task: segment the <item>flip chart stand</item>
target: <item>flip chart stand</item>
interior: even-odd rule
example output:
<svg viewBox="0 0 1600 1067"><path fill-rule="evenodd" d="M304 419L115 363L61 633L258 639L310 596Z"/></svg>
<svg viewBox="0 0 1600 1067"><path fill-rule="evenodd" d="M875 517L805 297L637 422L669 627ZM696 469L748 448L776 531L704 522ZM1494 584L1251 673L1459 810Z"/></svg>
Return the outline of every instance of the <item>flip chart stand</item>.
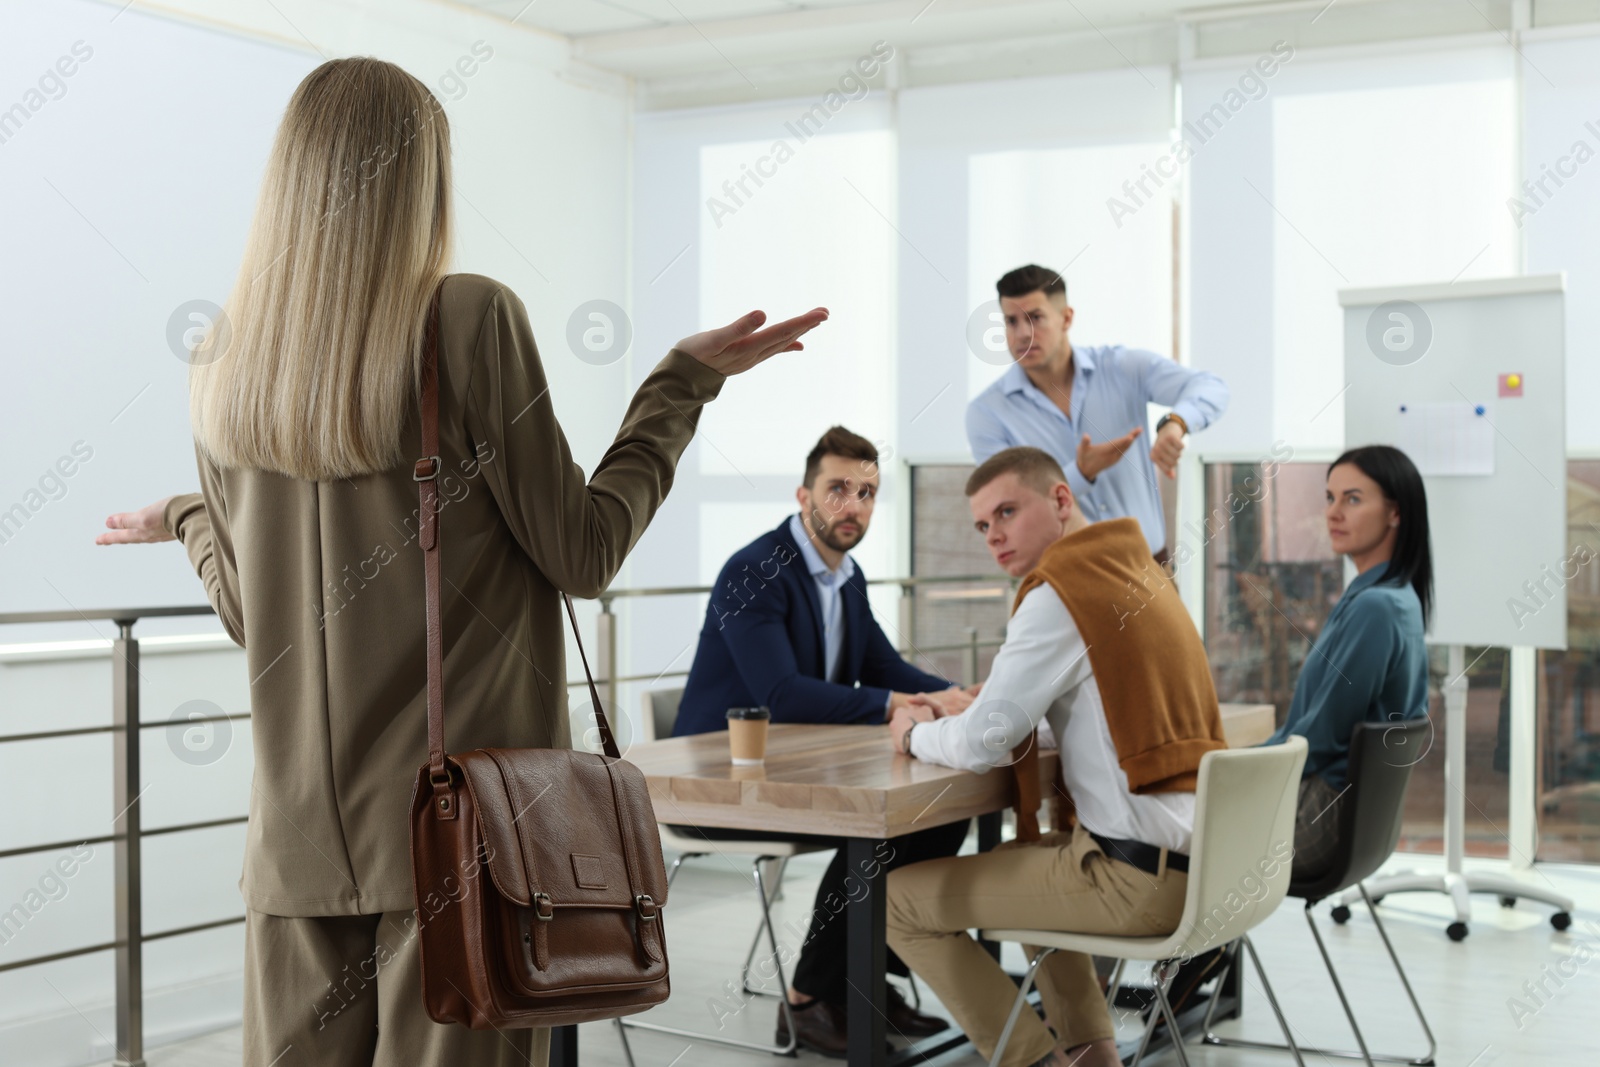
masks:
<svg viewBox="0 0 1600 1067"><path fill-rule="evenodd" d="M1444 690L1446 744L1444 850L1447 870L1441 875L1408 870L1367 879L1365 887L1375 905L1390 893L1417 891L1443 892L1452 897L1456 919L1445 930L1453 941L1462 941L1468 934L1471 915L1470 893L1496 893L1502 906L1513 907L1519 898L1538 901L1558 909L1549 921L1557 931L1568 929L1573 900L1511 874L1492 871L1463 872L1465 821L1466 754L1465 749L1467 691L1464 645L1450 645L1448 652L1448 677ZM1533 648L1512 650L1512 722L1533 721ZM1360 885L1339 894L1331 917L1340 924L1350 919L1350 904L1362 898ZM1524 739L1513 737L1513 759L1533 753L1527 744L1519 754L1516 743ZM1513 768L1513 805L1518 801L1518 775ZM1510 852L1517 859L1518 848L1513 842ZM1521 858L1531 866L1532 854Z"/></svg>

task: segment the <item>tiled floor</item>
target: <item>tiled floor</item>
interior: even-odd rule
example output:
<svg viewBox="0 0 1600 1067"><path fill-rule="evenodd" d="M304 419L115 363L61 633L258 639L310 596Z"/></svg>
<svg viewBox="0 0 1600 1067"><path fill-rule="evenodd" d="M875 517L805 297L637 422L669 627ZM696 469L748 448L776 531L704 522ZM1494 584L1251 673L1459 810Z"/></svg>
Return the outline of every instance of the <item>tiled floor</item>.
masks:
<svg viewBox="0 0 1600 1067"><path fill-rule="evenodd" d="M1573 929L1557 935L1548 924L1549 909L1535 904L1504 911L1490 896L1476 900L1471 936L1454 944L1443 933L1450 914L1442 897L1417 894L1390 897L1382 907L1386 925L1432 1023L1441 1067L1569 1067L1600 1065L1600 867L1542 866L1532 878L1550 883L1578 900ZM734 977L756 920L755 896L741 870L716 859L694 861L675 883L669 913L675 996L652 1015L688 1028L713 1028L708 999L723 996L722 981ZM1354 1047L1297 903L1291 900L1256 933L1255 940L1298 1039L1311 1044ZM1374 1050L1416 1055L1424 1044L1373 927L1359 906L1347 926L1326 921L1326 905L1318 910L1326 939ZM637 1067L730 1067L770 1062L770 1056L637 1031L631 1037ZM234 1067L240 1063L240 1030L233 1028L148 1052L149 1067ZM616 1030L610 1023L583 1026L580 1041L582 1063L594 1067L626 1067ZM778 918L804 915L822 865L815 856L792 862ZM1275 1040L1279 1034L1253 974L1247 983L1245 1017L1221 1028L1224 1033ZM771 1039L774 1002L758 999L726 1021L725 1032L755 1040ZM1195 1065L1289 1063L1286 1054L1191 1046L1188 1054ZM941 1060L952 1067L976 1067L983 1062L970 1049ZM1408 857L1390 866L1439 867L1434 857ZM1531 997L1523 985L1543 979L1547 992ZM1011 945L1006 962L1021 969L1020 953ZM1158 1065L1176 1063L1170 1050L1151 1060ZM1349 1063L1308 1055L1307 1064ZM799 1064L830 1062L802 1053ZM1565 960L1570 977L1561 978L1554 966Z"/></svg>

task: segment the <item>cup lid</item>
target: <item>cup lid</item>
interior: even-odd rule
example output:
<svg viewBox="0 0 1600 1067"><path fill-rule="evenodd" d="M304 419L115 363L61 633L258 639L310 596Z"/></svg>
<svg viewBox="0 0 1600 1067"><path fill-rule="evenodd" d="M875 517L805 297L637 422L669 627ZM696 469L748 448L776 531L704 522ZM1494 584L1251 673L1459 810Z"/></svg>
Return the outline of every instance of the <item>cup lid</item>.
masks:
<svg viewBox="0 0 1600 1067"><path fill-rule="evenodd" d="M729 708L726 713L726 718L730 720L770 720L770 710L765 706L757 706L755 707L737 707Z"/></svg>

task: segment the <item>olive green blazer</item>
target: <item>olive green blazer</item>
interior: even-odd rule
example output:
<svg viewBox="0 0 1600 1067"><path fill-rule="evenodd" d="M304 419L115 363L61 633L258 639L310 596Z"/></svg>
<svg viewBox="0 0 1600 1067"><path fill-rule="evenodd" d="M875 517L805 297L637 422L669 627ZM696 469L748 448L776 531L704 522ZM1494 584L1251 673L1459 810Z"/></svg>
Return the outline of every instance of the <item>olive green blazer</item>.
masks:
<svg viewBox="0 0 1600 1067"><path fill-rule="evenodd" d="M165 527L182 541L228 634L247 651L255 761L241 890L251 910L286 916L367 914L413 908L408 819L410 792L427 758L423 554L417 543L418 496L410 458L390 471L339 481L310 482L261 471L219 469L197 448L201 493L175 497L164 510ZM442 284L440 339L441 532L446 745L451 752L479 747L563 747L569 744L561 592L592 598L607 587L669 491L677 462L693 436L701 407L718 395L725 376L673 348L637 390L615 439L589 479L575 462L557 420L524 305L510 290L483 276L457 273ZM420 452L419 416L414 406L401 432L410 452Z"/></svg>

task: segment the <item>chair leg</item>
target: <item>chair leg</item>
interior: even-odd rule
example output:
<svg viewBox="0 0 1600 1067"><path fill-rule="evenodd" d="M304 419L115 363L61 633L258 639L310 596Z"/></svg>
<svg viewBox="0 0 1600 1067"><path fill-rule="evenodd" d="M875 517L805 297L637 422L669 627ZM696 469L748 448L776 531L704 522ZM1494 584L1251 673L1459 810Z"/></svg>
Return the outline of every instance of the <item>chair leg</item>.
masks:
<svg viewBox="0 0 1600 1067"><path fill-rule="evenodd" d="M1436 1041L1401 963L1392 945L1374 904L1367 892L1365 885L1358 882L1358 887L1394 966L1428 1042L1428 1051L1424 1056L1409 1061L1419 1067L1432 1067L1437 1049Z"/></svg>
<svg viewBox="0 0 1600 1067"><path fill-rule="evenodd" d="M998 1067L1020 1014L1025 1006L1038 969L1044 959L1055 950L1048 948L1041 948L1033 957L1025 974L1009 1015L989 1062L989 1067Z"/></svg>
<svg viewBox="0 0 1600 1067"><path fill-rule="evenodd" d="M1279 1005L1262 964L1250 938L1246 935L1240 938L1243 948L1249 954L1271 1008L1279 1024L1287 1045L1298 1067L1305 1067L1301 1052L1293 1038L1290 1027Z"/></svg>
<svg viewBox="0 0 1600 1067"><path fill-rule="evenodd" d="M1165 972L1161 980L1154 985L1161 1016L1165 1018L1174 1051L1182 1067L1190 1067L1186 1052L1183 1034L1172 1007L1168 993L1172 982L1176 976L1177 968L1171 961L1164 961L1162 967Z"/></svg>
<svg viewBox="0 0 1600 1067"><path fill-rule="evenodd" d="M702 853L684 853L677 856L674 860L668 872L667 883L667 887L669 891L674 880L683 864L686 860L706 855Z"/></svg>
<svg viewBox="0 0 1600 1067"><path fill-rule="evenodd" d="M783 856L775 860L775 868L771 878L773 885L771 901L775 903L784 899L784 879L788 862L791 857Z"/></svg>
<svg viewBox="0 0 1600 1067"><path fill-rule="evenodd" d="M1158 961L1152 965L1151 975L1152 983L1160 1005L1166 1008L1165 989L1171 982L1176 972L1176 967L1169 967L1172 961ZM1133 1060L1130 1067L1139 1067L1150 1045L1155 1032L1165 1015L1165 1011L1157 1009L1151 1011ZM1182 1050L1181 1033L1174 1027L1169 1033L1175 1037L1174 1044L1181 1062L1187 1067L1186 1055Z"/></svg>
<svg viewBox="0 0 1600 1067"><path fill-rule="evenodd" d="M762 915L761 925L767 932L780 993L780 1010L788 1031L788 1041L782 1045L753 1042L713 1035L705 1032L653 1023L634 1017L620 1018L615 1021L623 1035L624 1052L630 1067L635 1067L625 1031L629 1027L733 1047L780 1055L792 1055L798 1047L797 1031L787 996L787 983L770 913L770 896L761 868L764 857L757 857L753 865L754 878ZM733 987L731 981L724 984L731 994Z"/></svg>
<svg viewBox="0 0 1600 1067"><path fill-rule="evenodd" d="M750 983L750 972L763 930L767 928L767 921L764 917L757 925L740 972L741 989L743 993L761 996L786 996L786 990L781 989L775 994L765 988L753 988ZM766 861L774 864L770 888L764 892L768 906L782 897L782 879L787 863L787 857L772 858L762 857L756 859L755 864L757 883L761 882L760 867Z"/></svg>
<svg viewBox="0 0 1600 1067"><path fill-rule="evenodd" d="M1285 1037L1285 1043L1262 1042L1220 1037L1212 1029L1218 999L1214 997L1209 1005L1202 1024L1202 1044L1226 1047L1247 1047L1267 1050L1290 1051L1294 1056L1297 1064L1303 1065L1302 1053L1295 1041L1252 942L1242 936L1230 946L1228 960L1219 975L1218 988L1224 983L1230 970L1243 965L1239 953L1247 951L1261 981L1263 990Z"/></svg>
<svg viewBox="0 0 1600 1067"><path fill-rule="evenodd" d="M1112 1011L1115 1007L1115 1001L1120 988L1121 978L1127 961L1119 958L1115 963L1107 984L1106 997L1108 1011Z"/></svg>
<svg viewBox="0 0 1600 1067"><path fill-rule="evenodd" d="M797 1032L787 994L787 983L770 913L770 896L761 874L761 862L758 858L754 866L758 894L761 904L763 925L766 929L775 969L780 1001L780 1009L785 1019L789 1036L787 1043L778 1053L786 1055L794 1052L798 1045Z"/></svg>
<svg viewBox="0 0 1600 1067"><path fill-rule="evenodd" d="M1226 947L1227 958L1217 976L1215 988L1219 993L1225 984L1232 969L1238 965L1242 942L1236 939ZM1214 1017L1221 997L1215 994L1209 998L1207 1010L1202 1023L1202 1042L1206 1044L1219 1045L1224 1043L1212 1030Z"/></svg>
<svg viewBox="0 0 1600 1067"><path fill-rule="evenodd" d="M1311 904L1308 900L1304 913L1337 995L1353 1031L1362 1059L1369 1067L1375 1067L1353 1011L1340 982L1332 961L1328 954L1313 915Z"/></svg>
<svg viewBox="0 0 1600 1067"><path fill-rule="evenodd" d="M1411 1067L1433 1067L1436 1044L1408 981L1379 921L1379 928L1390 954L1430 1043L1429 1051L1425 1057L1415 1058L1368 1053L1353 1017L1349 1017L1362 1047L1361 1052L1312 1047L1298 1048L1289 1033L1287 1024L1279 1012L1280 1024L1285 1033L1287 1044L1221 1037L1211 1030L1213 1002L1203 1025L1203 1041L1206 1045L1270 1050L1304 1052L1322 1057L1360 1060L1369 1064L1375 1061L1405 1064ZM1322 943L1319 931L1308 908L1306 913L1325 964L1343 1003L1343 993L1336 973ZM1278 1005L1252 942L1249 946L1249 952L1260 977L1265 991L1276 1012ZM1235 958L1227 965L1231 967L1239 965L1236 949ZM1375 921L1378 917L1375 908L1371 908Z"/></svg>
<svg viewBox="0 0 1600 1067"><path fill-rule="evenodd" d="M614 1020L617 1032L620 1039L627 1067L636 1067L635 1062L627 1034L627 1029L624 1025L622 1017Z"/></svg>
<svg viewBox="0 0 1600 1067"><path fill-rule="evenodd" d="M907 979L912 996L911 1002L913 1009L920 1012L922 1005L919 986L914 974L908 971Z"/></svg>

